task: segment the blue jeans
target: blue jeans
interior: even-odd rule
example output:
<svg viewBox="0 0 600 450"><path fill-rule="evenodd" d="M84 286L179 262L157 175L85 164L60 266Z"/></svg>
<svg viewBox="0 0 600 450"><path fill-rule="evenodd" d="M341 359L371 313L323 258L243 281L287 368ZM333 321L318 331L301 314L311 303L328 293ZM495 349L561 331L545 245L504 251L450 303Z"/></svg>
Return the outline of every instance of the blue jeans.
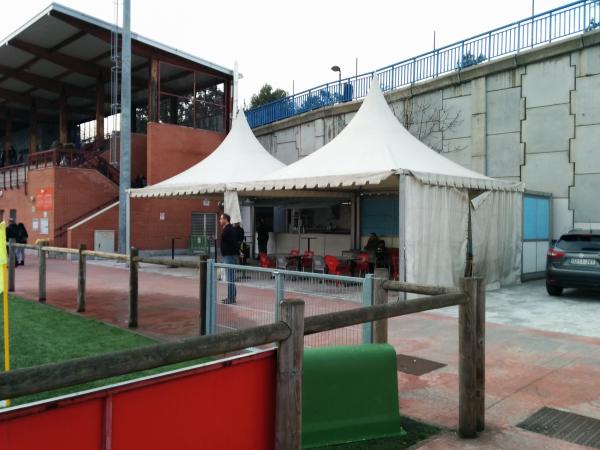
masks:
<svg viewBox="0 0 600 450"><path fill-rule="evenodd" d="M227 302L236 302L236 294L235 277L236 277L234 269L226 269L226 280L228 285ZM226 264L230 264L235 265L239 264L238 256L232 255L223 256L223 262Z"/></svg>

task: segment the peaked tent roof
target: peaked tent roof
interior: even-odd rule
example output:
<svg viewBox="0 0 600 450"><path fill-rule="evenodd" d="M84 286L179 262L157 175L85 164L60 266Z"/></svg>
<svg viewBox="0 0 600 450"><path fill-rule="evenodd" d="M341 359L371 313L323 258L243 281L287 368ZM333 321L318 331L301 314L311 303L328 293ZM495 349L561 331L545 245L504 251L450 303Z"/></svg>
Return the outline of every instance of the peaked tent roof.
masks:
<svg viewBox="0 0 600 450"><path fill-rule="evenodd" d="M379 86L378 78L374 76L369 93L355 116L336 138L313 153L291 164L252 182L236 185L237 190L248 191L293 189L335 188L379 184L393 175L404 173L410 173L426 184L489 190L522 190L522 185L493 179L466 168L450 160L424 144L408 132L392 112Z"/></svg>
<svg viewBox="0 0 600 450"><path fill-rule="evenodd" d="M149 197L182 196L219 192L224 192L228 183L245 182L268 174L281 168L286 165L267 152L254 135L248 124L244 112L238 113L232 124L232 128L224 140L211 154L201 161L188 169L168 179L148 187L130 190L131 197Z"/></svg>

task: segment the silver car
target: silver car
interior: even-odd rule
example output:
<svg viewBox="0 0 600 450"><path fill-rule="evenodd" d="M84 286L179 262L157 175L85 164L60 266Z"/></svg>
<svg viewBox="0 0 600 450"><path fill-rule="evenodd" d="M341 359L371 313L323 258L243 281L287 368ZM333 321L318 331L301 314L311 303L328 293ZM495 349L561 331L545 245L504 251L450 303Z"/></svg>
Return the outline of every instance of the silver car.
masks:
<svg viewBox="0 0 600 450"><path fill-rule="evenodd" d="M564 288L600 288L600 230L590 231L574 230L562 235L558 241L554 242L547 253L546 286L548 294L555 296L561 295Z"/></svg>

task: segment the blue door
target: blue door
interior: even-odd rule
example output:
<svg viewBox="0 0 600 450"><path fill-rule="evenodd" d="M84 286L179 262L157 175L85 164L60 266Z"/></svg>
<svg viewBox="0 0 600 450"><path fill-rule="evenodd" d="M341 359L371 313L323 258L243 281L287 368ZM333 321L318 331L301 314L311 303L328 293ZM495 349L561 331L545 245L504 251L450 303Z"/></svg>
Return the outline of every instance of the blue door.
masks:
<svg viewBox="0 0 600 450"><path fill-rule="evenodd" d="M523 240L522 269L523 279L530 279L544 276L546 261L546 256L550 239L550 203L551 199L549 196L525 194L523 198Z"/></svg>

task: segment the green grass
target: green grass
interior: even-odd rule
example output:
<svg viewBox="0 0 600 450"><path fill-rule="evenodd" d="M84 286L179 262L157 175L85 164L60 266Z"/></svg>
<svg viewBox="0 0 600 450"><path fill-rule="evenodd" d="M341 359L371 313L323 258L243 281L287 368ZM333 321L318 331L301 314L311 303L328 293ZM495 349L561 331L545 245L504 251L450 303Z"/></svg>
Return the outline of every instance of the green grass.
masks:
<svg viewBox="0 0 600 450"><path fill-rule="evenodd" d="M11 296L9 301L10 345L11 369L21 368L129 349L157 343L155 340L93 320L66 312L53 307ZM13 404L21 404L123 381L198 363L207 360L198 360L102 380L50 392L21 397L13 400ZM4 340L2 332L2 347L0 351L3 370L4 364ZM3 317L0 317L0 323L3 330Z"/></svg>
<svg viewBox="0 0 600 450"><path fill-rule="evenodd" d="M433 426L421 423L405 417L401 417L401 424L406 433L405 435L394 438L369 440L368 441L315 448L314 450L397 450L406 449L423 440L438 433L441 430Z"/></svg>

